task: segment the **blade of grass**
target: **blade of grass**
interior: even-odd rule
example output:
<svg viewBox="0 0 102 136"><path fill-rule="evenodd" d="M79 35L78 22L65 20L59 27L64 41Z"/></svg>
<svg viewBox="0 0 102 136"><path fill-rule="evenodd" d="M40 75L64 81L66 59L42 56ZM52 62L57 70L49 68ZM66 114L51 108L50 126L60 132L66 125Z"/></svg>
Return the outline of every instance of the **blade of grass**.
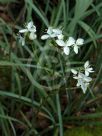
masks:
<svg viewBox="0 0 102 136"><path fill-rule="evenodd" d="M41 19L48 28L49 25L48 20L47 20L38 8L39 7L36 7L32 0L27 1L29 0L25 0L25 2L29 4L36 13Z"/></svg>
<svg viewBox="0 0 102 136"><path fill-rule="evenodd" d="M29 106L35 106L35 107L39 108L40 104L38 102L35 101L33 101L33 103L32 103L32 100L26 97L23 96L20 96L16 94L13 94L13 93L9 93L5 91L2 91L0 90L0 96L3 96L3 97L9 97L15 100L17 100L20 101L26 104L26 105L29 105ZM51 119L52 121L54 121L54 119L52 115L44 106L41 106L41 109L46 112L48 115L46 115L46 118ZM33 104L33 105L32 104ZM48 116L49 115L49 116Z"/></svg>
<svg viewBox="0 0 102 136"><path fill-rule="evenodd" d="M61 112L61 107L60 103L59 94L57 92L56 97L56 101L57 107L57 111L59 123L59 135L62 136L63 136L63 124Z"/></svg>

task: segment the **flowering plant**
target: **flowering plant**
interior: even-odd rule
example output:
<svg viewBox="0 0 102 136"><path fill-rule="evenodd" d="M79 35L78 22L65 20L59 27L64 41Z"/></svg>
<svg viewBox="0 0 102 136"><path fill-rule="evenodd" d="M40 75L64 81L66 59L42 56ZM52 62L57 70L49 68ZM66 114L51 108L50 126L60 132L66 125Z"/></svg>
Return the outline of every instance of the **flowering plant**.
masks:
<svg viewBox="0 0 102 136"><path fill-rule="evenodd" d="M72 48L76 55L77 54L78 54L79 49L84 43L84 39L80 38L79 37L76 41L73 37L68 37L66 41L65 38L65 37L62 31L58 28L49 27L47 30L46 34L42 35L41 38L42 40L53 39L54 39L55 43L59 46L63 48L63 51L65 55L69 55L70 53L71 48ZM74 69L71 70L71 71L73 74L73 78L77 80L77 85L75 86L79 87L80 86L83 91L83 93L85 93L89 85L92 80L91 76L90 78L89 75L90 73L95 72L92 70L94 69L90 67L89 62L90 61L86 61L84 65L84 73L81 71L80 70L78 71ZM31 20L26 26L26 28L19 30L19 33L22 34L23 32L24 36L23 38L20 34L20 41L23 47L25 44L25 35L26 37L27 33L30 40L35 40L37 38L36 31L36 27L33 23Z"/></svg>
<svg viewBox="0 0 102 136"><path fill-rule="evenodd" d="M73 69L70 71L75 75L72 77L78 81L77 83L77 87L81 86L81 87L83 91L83 93L85 93L89 85L89 84L92 80L91 76L90 78L89 75L90 73L95 72L92 70L94 69L90 67L89 62L90 61L86 61L84 65L84 73L86 74L83 74L83 73L79 71L79 72Z"/></svg>

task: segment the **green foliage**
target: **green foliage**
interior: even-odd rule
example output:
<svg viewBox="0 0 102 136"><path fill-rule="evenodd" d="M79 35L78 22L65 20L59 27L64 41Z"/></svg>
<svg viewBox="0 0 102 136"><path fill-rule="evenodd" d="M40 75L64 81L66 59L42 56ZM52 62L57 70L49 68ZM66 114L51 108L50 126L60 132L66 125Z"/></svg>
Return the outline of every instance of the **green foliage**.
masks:
<svg viewBox="0 0 102 136"><path fill-rule="evenodd" d="M91 128L83 127L77 127L75 128L69 129L65 132L64 136L80 136L78 135L83 136L95 136L99 135L102 136L102 128L100 127L95 127L93 128L89 127Z"/></svg>
<svg viewBox="0 0 102 136"><path fill-rule="evenodd" d="M12 136L25 135L29 136L42 135L47 135L63 136L65 124L72 125L86 126L101 126L102 122L100 121L102 114L102 112L96 109L101 109L102 101L101 102L102 94L102 46L101 48L102 40L102 36L101 32L102 28L102 0L91 1L93 0L60 0L58 3L57 1L43 0L36 1L30 0L21 1L7 0L0 0L0 2L5 4L5 8L1 8L4 5L0 5L0 10L2 10L0 20L0 81L2 81L0 85L0 135L3 136ZM71 51L71 56L65 56L53 45L54 43L49 40L45 41L41 41L40 37L45 30L49 26L62 27L63 31L66 36L81 37L85 39L85 43L81 50L80 54L76 57ZM93 78L94 79L87 93L83 95L80 89L76 88L74 82L71 81L70 71L72 67L73 68L82 67L82 64L87 60L91 60L93 66L95 70ZM28 41L26 45L22 46L19 44L17 34L19 29L23 27L24 23L30 21L32 19L37 27L37 31L38 39L32 42ZM93 134L90 130L83 128L76 128L68 131L68 136L82 136L93 136ZM101 135L101 131L100 127L97 127L94 133L94 136ZM13 2L13 5L8 3ZM7 73L7 78L5 76Z"/></svg>
<svg viewBox="0 0 102 136"><path fill-rule="evenodd" d="M0 3L5 4L12 2L15 2L17 0L0 0Z"/></svg>
<svg viewBox="0 0 102 136"><path fill-rule="evenodd" d="M92 3L94 1L90 0L86 0L84 1L80 0L76 0L75 11L75 18L78 19L79 19L84 16L85 13Z"/></svg>
<svg viewBox="0 0 102 136"><path fill-rule="evenodd" d="M83 136L93 136L91 133L84 128L76 128L78 127L71 129L73 130L68 130L66 131L64 136L80 136L78 135Z"/></svg>

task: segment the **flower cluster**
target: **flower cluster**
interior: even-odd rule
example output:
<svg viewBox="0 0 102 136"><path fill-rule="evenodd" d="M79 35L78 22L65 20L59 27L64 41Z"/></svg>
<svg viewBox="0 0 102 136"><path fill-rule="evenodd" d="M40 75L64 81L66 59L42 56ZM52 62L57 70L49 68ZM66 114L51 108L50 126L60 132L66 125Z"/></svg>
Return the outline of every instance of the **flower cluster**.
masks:
<svg viewBox="0 0 102 136"><path fill-rule="evenodd" d="M73 47L74 49L74 51L77 55L78 53L78 49L81 47L79 46L84 44L84 40L82 38L78 38L76 41L73 37L70 37L66 40L64 40L64 35L62 34L62 30L61 30L57 28L58 29L54 29L51 27L49 27L46 34L42 36L41 37L42 41L43 40L50 38L58 38L54 41L56 42L58 46L63 47L63 52L67 55L69 55L70 51L70 47Z"/></svg>
<svg viewBox="0 0 102 136"><path fill-rule="evenodd" d="M77 71L73 69L71 71L73 74L74 75L73 78L77 80L77 85L75 86L79 87L80 85L81 89L82 87L83 93L85 93L89 85L89 84L92 80L91 76L90 78L89 75L90 73L94 72L92 67L90 67L89 62L90 61L86 61L84 65L84 73L80 72L82 71Z"/></svg>
<svg viewBox="0 0 102 136"><path fill-rule="evenodd" d="M73 37L69 37L66 39L67 38L63 35L62 30L61 30L58 28L49 27L44 35L41 36L41 39L44 40L50 39L54 39L55 43L59 46L62 47L63 51L66 55L69 55L70 53L71 47L75 53L76 54L78 54L79 48L84 44L84 40L82 38L78 38L76 41ZM90 67L89 62L88 60L84 65L84 74L82 70L77 71L77 70L72 69L71 71L73 74L73 78L77 80L77 85L75 86L79 87L80 85L81 89L82 87L83 93L85 93L89 85L89 84L92 80L91 76L90 78L89 75L90 73L95 72L92 70L94 69ZM31 41L32 40L33 40L37 38L36 31L36 27L33 23L31 20L25 27L24 29L19 30L20 36L20 41L23 47L25 44L25 39L27 35Z"/></svg>
<svg viewBox="0 0 102 136"><path fill-rule="evenodd" d="M67 40L63 40L65 39L63 33L61 32L63 31L57 28L56 29L52 27L49 27L47 30L46 34L42 35L41 38L43 40L49 39L56 38L55 41L57 45L63 48L63 52L67 55L71 54L70 53L70 48L72 47L75 53L78 54L78 50L80 47L80 46L84 44L84 40L81 38L79 38L76 40L72 37L67 38ZM30 21L25 27L24 29L19 30L19 33L25 35L23 36L20 35L20 41L23 47L25 44L25 39L26 35L28 36L30 40L32 40L36 39L37 35L36 34L36 25L35 27L32 21Z"/></svg>

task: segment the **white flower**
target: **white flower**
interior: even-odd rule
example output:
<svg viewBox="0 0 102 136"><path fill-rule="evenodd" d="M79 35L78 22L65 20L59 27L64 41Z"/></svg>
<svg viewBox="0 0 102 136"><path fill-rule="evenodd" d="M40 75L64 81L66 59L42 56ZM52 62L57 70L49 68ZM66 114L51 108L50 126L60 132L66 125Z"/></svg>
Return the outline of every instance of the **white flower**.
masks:
<svg viewBox="0 0 102 136"><path fill-rule="evenodd" d="M19 41L23 47L25 44L25 40L20 34Z"/></svg>
<svg viewBox="0 0 102 136"><path fill-rule="evenodd" d="M90 81L91 83L92 78L88 77L82 73L79 72L78 76L74 76L73 78L78 80L77 85L77 86L81 86L81 87L83 91L83 93L85 93L89 84Z"/></svg>
<svg viewBox="0 0 102 136"><path fill-rule="evenodd" d="M70 38L64 42L64 41L60 39L56 40L56 42L59 46L63 47L63 50L66 55L69 55L70 51L70 46L72 46L74 42L72 37L68 37Z"/></svg>
<svg viewBox="0 0 102 136"><path fill-rule="evenodd" d="M70 41L74 48L74 51L77 55L78 53L78 49L80 46L81 45L85 44L84 43L84 40L82 38L78 38L75 42L75 39L72 37L70 37Z"/></svg>
<svg viewBox="0 0 102 136"><path fill-rule="evenodd" d="M82 87L83 93L85 93L89 85L89 84L92 80L93 79L89 77L80 72L79 73L75 70L73 69L70 71L74 74L73 78L76 79L78 80L76 81L78 81L76 86L79 87L80 85L81 89Z"/></svg>
<svg viewBox="0 0 102 136"><path fill-rule="evenodd" d="M36 27L34 26L32 21L30 21L26 26L26 28L18 31L21 33L32 32L36 33L34 32L36 32Z"/></svg>
<svg viewBox="0 0 102 136"><path fill-rule="evenodd" d="M84 82L84 80L80 79L78 79L77 86L77 87L81 86L81 88L83 91L83 93L85 93L89 85L89 83L88 82Z"/></svg>
<svg viewBox="0 0 102 136"><path fill-rule="evenodd" d="M61 30L59 29L54 29L51 27L49 27L45 35L42 35L41 38L43 40L50 38L54 38L57 37L59 39L63 39L63 35Z"/></svg>
<svg viewBox="0 0 102 136"><path fill-rule="evenodd" d="M84 40L82 38L78 38L75 42L73 46L74 46L74 51L77 55L78 54L78 50L79 46L84 44Z"/></svg>
<svg viewBox="0 0 102 136"><path fill-rule="evenodd" d="M19 30L19 33L29 33L29 39L32 40L36 39L36 37L37 37L35 33L36 31L36 27L34 26L32 21L31 21L25 26L27 27L21 30Z"/></svg>
<svg viewBox="0 0 102 136"><path fill-rule="evenodd" d="M84 65L85 71L85 75L88 76L89 76L89 73L93 73L94 72L92 67L90 67L89 62L90 61L86 61Z"/></svg>

